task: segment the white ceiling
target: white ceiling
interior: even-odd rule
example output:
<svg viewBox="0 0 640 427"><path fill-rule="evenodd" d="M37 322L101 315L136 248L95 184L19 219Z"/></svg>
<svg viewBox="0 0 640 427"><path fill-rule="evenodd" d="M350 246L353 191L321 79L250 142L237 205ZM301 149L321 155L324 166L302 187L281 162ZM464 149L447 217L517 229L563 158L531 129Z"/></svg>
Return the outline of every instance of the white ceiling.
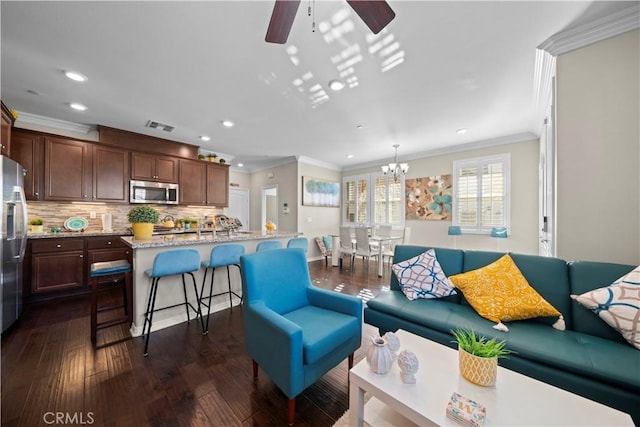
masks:
<svg viewBox="0 0 640 427"><path fill-rule="evenodd" d="M286 46L264 42L273 1L131 2L1 2L1 98L10 108L29 114L89 125L99 124L198 145L207 150L234 157L233 164L244 163L247 171L262 169L291 156L300 156L343 169L391 160L394 144L399 144L400 161L431 151L473 142L522 138L540 133L541 117L534 89L534 64L538 45L557 32L630 5L624 2L541 1L529 2L389 1L397 16L382 33L375 38L344 1L319 1L315 2L316 32L311 31L312 20L307 14L308 1L302 1ZM358 85L335 93L327 87L329 81L340 77L339 69L347 69L350 60ZM172 134L144 127L149 119L176 127ZM72 82L61 73L70 68L88 76L86 83ZM382 72L383 61L396 53L404 62ZM347 30L327 43L323 26ZM88 105L86 112L76 112L67 106L71 101ZM223 119L232 119L237 125L229 129L220 126ZM384 48L370 54L370 47L381 41ZM323 90L329 98L314 104L311 97L320 98ZM200 142L199 135L210 135L211 142ZM468 128L467 134L456 134L458 128ZM331 27L332 16L339 22Z"/></svg>

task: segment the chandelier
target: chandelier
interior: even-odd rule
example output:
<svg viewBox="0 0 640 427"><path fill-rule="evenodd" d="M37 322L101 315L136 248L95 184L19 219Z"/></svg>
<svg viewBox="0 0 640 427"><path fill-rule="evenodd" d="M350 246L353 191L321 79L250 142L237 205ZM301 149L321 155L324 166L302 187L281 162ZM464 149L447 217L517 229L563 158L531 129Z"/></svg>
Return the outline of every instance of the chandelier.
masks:
<svg viewBox="0 0 640 427"><path fill-rule="evenodd" d="M381 166L382 171L383 175L388 175L392 176L395 182L397 182L399 176L404 175L408 172L409 167L408 163L398 163L398 155L397 151L398 151L399 144L392 145L395 149L395 156L394 161L386 165Z"/></svg>

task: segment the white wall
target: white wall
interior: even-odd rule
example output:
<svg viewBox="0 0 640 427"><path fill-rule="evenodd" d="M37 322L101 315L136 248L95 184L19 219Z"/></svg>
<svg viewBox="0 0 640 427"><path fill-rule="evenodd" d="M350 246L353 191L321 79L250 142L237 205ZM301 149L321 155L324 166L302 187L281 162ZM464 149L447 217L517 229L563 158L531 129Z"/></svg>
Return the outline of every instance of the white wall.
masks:
<svg viewBox="0 0 640 427"><path fill-rule="evenodd" d="M591 260L640 265L640 143L639 122L640 112L639 67L640 31L635 30L559 56L557 63L557 253L560 258L571 260Z"/></svg>
<svg viewBox="0 0 640 427"><path fill-rule="evenodd" d="M329 180L341 183L341 172L310 164L300 161L298 164L298 231L304 234L309 239L309 249L307 253L308 258L316 258L322 256L315 242L315 237L333 234L337 234L339 231L341 212L341 208L308 206L302 206L302 177L311 177Z"/></svg>
<svg viewBox="0 0 640 427"><path fill-rule="evenodd" d="M506 239L497 239L484 235L463 235L457 237L457 248L477 250L496 250L530 254L538 254L538 184L539 140L528 141L424 158L409 161L410 168L406 178L416 178L453 173L453 160L479 157L502 153L511 153L511 216L510 237ZM426 221L408 220L405 225L411 228L411 244L436 246L437 247L453 247L453 238L446 233L452 221ZM364 170L344 172L345 176L377 171L377 167Z"/></svg>
<svg viewBox="0 0 640 427"><path fill-rule="evenodd" d="M262 188L277 185L278 191L277 199L278 201L278 219L277 224L279 230L297 232L297 176L298 170L297 163L294 159L292 162L284 165L261 171L251 174L250 183L250 211L252 229L257 230L264 230L264 225L261 218L262 200ZM282 214L282 207L284 203L288 203L290 210L289 214Z"/></svg>

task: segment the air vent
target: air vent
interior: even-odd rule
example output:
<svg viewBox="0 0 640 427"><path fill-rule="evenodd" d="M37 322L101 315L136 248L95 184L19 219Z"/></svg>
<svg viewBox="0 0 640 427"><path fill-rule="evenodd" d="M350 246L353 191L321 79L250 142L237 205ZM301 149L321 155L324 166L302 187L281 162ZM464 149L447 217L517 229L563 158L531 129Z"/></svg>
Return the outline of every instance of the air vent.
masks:
<svg viewBox="0 0 640 427"><path fill-rule="evenodd" d="M160 123L155 121L150 120L146 123L146 127L163 130L163 131L168 132L172 132L175 128L176 127Z"/></svg>

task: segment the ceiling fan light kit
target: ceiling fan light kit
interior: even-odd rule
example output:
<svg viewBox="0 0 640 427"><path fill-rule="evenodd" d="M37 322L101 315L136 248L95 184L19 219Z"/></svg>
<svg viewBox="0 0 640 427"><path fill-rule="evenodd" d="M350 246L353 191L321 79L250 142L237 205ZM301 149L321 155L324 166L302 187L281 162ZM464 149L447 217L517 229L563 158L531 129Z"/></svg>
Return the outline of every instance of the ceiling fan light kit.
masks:
<svg viewBox="0 0 640 427"><path fill-rule="evenodd" d="M293 24L294 19L300 4L300 0L276 0L270 20L265 39L267 42L281 44L286 43ZM347 0L347 2L356 13L373 33L377 34L389 24L395 17L395 13L385 0ZM312 27L312 31L315 31L315 18Z"/></svg>

